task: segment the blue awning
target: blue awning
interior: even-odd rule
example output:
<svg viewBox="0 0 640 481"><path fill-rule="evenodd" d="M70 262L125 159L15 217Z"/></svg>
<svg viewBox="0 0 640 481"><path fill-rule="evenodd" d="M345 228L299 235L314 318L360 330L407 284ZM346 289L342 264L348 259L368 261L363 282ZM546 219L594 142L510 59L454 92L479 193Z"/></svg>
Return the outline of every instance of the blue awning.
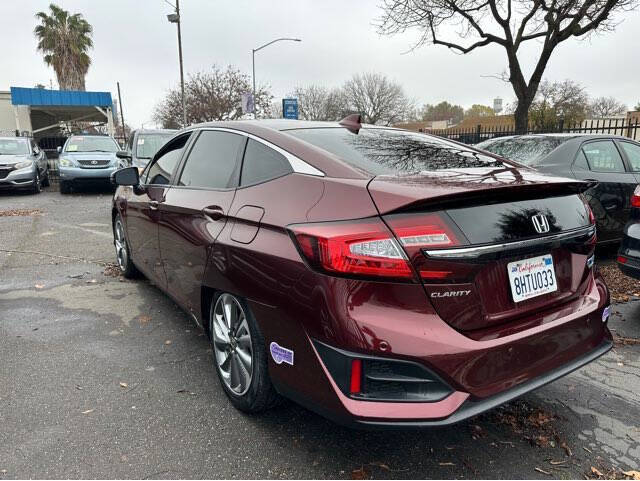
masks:
<svg viewBox="0 0 640 481"><path fill-rule="evenodd" d="M113 103L110 92L94 92L82 91L60 90L52 90L36 88L11 87L11 101L13 105L46 106L66 106L70 107L77 106L85 106L112 107Z"/></svg>

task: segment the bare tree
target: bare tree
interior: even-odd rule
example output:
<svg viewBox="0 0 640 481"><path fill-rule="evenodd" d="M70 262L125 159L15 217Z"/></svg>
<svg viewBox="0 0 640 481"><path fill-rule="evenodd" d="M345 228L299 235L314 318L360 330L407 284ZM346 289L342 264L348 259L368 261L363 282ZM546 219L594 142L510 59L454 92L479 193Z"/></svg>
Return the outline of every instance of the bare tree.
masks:
<svg viewBox="0 0 640 481"><path fill-rule="evenodd" d="M191 75L185 84L185 100L188 124L212 121L236 120L242 117L241 99L243 93L248 93L252 90L250 77L232 66L222 69L214 65L211 72L202 72ZM154 120L166 128L179 128L182 123L182 106L180 89L171 89L156 107L154 113ZM266 87L262 86L256 90L258 110L258 117L268 117L271 105L272 96Z"/></svg>
<svg viewBox="0 0 640 481"><path fill-rule="evenodd" d="M613 97L599 97L590 102L589 108L589 112L591 116L598 118L605 118L624 114L627 110L627 106Z"/></svg>
<svg viewBox="0 0 640 481"><path fill-rule="evenodd" d="M304 120L327 121L334 121L342 119L347 115L353 112L349 108L347 99L344 90L339 88L330 88L318 85L303 86L296 87L290 96L298 99L299 111L300 118Z"/></svg>
<svg viewBox="0 0 640 481"><path fill-rule="evenodd" d="M385 75L374 73L356 74L343 85L343 93L350 109L363 115L363 121L367 123L388 125L405 120L409 117L414 108L413 102L407 98L401 85L390 80Z"/></svg>
<svg viewBox="0 0 640 481"><path fill-rule="evenodd" d="M573 124L581 122L587 117L589 106L589 98L584 88L578 83L568 79L563 81L555 82L543 80L540 85L536 97L530 108L529 117L530 122L536 129L543 130L555 129L561 119L566 124Z"/></svg>
<svg viewBox="0 0 640 481"><path fill-rule="evenodd" d="M615 27L614 14L635 8L640 0L386 0L382 1L383 14L378 23L379 32L387 35L401 33L416 27L421 33L415 47L430 43L447 47L463 55L488 45L498 45L505 49L508 65L508 75L504 73L503 78L511 83L517 100L515 115L516 132L522 133L527 131L529 109L534 100L547 65L556 47L561 43L573 37L584 37L595 31L610 31ZM523 44L531 41L541 43L534 68L529 78L525 76L518 53ZM456 31L457 41L445 32Z"/></svg>
<svg viewBox="0 0 640 481"><path fill-rule="evenodd" d="M421 114L422 120L429 121L441 121L445 120L450 121L453 123L458 123L463 119L464 113L463 107L459 105L453 105L446 101L443 101L435 105L429 104L425 104L422 108Z"/></svg>

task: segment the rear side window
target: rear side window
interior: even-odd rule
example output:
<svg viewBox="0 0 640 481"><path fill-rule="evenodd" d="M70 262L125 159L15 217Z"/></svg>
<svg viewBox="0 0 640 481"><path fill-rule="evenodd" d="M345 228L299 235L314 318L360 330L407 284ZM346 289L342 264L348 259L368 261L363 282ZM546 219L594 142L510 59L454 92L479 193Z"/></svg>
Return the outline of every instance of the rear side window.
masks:
<svg viewBox="0 0 640 481"><path fill-rule="evenodd" d="M479 145L477 147L505 158L519 162L526 165L531 165L535 163L546 156L563 143L570 139L567 137L517 137L496 141L485 146Z"/></svg>
<svg viewBox="0 0 640 481"><path fill-rule="evenodd" d="M625 168L621 157L612 140L590 142L582 146L582 149L588 161L592 171L601 172L625 172Z"/></svg>
<svg viewBox="0 0 640 481"><path fill-rule="evenodd" d="M210 131L204 130L198 137L185 163L178 185L183 186L216 189L224 189L237 186L238 172L237 166L240 149L244 142L244 137L240 135L221 131Z"/></svg>
<svg viewBox="0 0 640 481"><path fill-rule="evenodd" d="M265 145L252 139L249 139L244 156L241 178L241 185L245 186L259 183L285 175L292 172L292 168L284 155Z"/></svg>
<svg viewBox="0 0 640 481"><path fill-rule="evenodd" d="M589 167L587 160L583 151L579 150L573 165L575 169L576 168L580 170L590 170Z"/></svg>
<svg viewBox="0 0 640 481"><path fill-rule="evenodd" d="M321 148L353 166L369 174L376 175L414 173L444 169L484 167L505 167L503 162L461 145L437 137L405 131L386 129L360 129L358 133L354 133L344 128L320 128L318 129L298 129L285 131L287 133Z"/></svg>
<svg viewBox="0 0 640 481"><path fill-rule="evenodd" d="M172 174L177 164L181 157L184 148L191 134L180 137L174 140L160 156L150 166L143 177L145 183L153 185L161 185L170 183Z"/></svg>
<svg viewBox="0 0 640 481"><path fill-rule="evenodd" d="M634 172L640 172L640 145L629 142L622 141L620 144L628 159Z"/></svg>

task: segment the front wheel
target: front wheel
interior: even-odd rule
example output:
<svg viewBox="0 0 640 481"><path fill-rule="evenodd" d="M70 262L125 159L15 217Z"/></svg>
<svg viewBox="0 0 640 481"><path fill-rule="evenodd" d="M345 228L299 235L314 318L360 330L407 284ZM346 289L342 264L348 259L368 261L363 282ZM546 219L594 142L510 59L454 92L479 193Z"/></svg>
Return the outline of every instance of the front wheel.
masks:
<svg viewBox="0 0 640 481"><path fill-rule="evenodd" d="M37 194L41 192L41 180L40 175L38 170L36 169L35 177L34 180L34 184L32 192L35 194Z"/></svg>
<svg viewBox="0 0 640 481"><path fill-rule="evenodd" d="M268 374L266 346L257 323L247 304L242 300L228 293L222 293L217 296L211 304L209 326L211 341L214 353L214 361L217 373L224 391L234 406L241 411L252 413L263 411L279 404L281 399L274 389Z"/></svg>
<svg viewBox="0 0 640 481"><path fill-rule="evenodd" d="M123 222L119 214L116 217L114 224L114 243L118 265L122 273L125 278L134 278L138 276L138 271L131 258L129 246L127 240Z"/></svg>

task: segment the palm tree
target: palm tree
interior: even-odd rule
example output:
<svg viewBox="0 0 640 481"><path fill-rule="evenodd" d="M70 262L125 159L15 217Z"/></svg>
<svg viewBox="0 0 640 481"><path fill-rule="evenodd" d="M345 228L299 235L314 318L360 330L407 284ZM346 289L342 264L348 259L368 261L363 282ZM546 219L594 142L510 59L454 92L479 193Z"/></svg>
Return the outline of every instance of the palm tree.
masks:
<svg viewBox="0 0 640 481"><path fill-rule="evenodd" d="M85 90L85 77L91 64L91 60L87 52L93 46L92 37L92 27L79 13L71 15L65 10L54 4L49 4L50 14L43 12L37 12L36 17L41 23L35 27L34 33L38 41L37 50L43 53L45 63L54 68L60 89L69 90Z"/></svg>

